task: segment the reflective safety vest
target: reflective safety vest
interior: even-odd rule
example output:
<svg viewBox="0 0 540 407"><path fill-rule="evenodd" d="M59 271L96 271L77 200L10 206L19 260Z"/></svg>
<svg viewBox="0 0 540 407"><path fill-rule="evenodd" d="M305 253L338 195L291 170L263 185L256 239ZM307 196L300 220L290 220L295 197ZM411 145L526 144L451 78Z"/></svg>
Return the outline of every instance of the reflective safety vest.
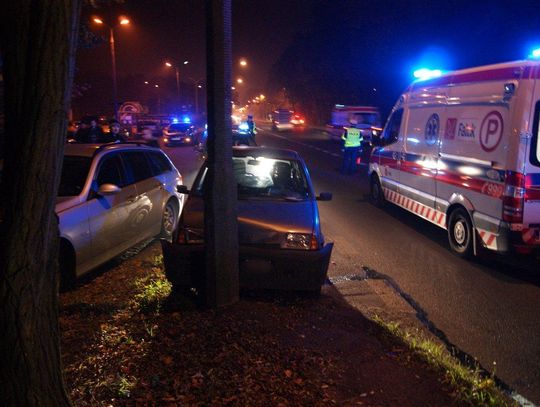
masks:
<svg viewBox="0 0 540 407"><path fill-rule="evenodd" d="M360 147L362 139L361 130L356 128L350 127L352 128L344 128L346 133L342 136L342 140L344 140L344 147Z"/></svg>

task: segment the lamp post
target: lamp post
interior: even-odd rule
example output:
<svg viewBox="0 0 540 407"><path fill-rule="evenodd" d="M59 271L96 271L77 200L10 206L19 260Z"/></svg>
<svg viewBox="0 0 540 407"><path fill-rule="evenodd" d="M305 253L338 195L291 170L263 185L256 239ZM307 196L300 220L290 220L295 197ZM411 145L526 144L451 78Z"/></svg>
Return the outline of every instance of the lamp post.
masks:
<svg viewBox="0 0 540 407"><path fill-rule="evenodd" d="M195 88L195 112L198 116L199 110L198 93L199 89L202 89L202 83L203 79L200 79L196 80L193 78L189 77L188 79L192 82Z"/></svg>
<svg viewBox="0 0 540 407"><path fill-rule="evenodd" d="M177 90L177 97L178 101L179 111L181 110L180 87L180 78L179 65L176 63L174 64L166 60L165 65L170 68L172 68L171 67L175 69L176 82ZM183 62L183 65L186 65L190 62L186 60L186 61Z"/></svg>
<svg viewBox="0 0 540 407"><path fill-rule="evenodd" d="M113 94L114 116L117 121L118 119L117 82L116 61L115 50L115 46L114 31L115 25L110 25L105 23L102 19L98 17L94 17L93 20L96 24L103 25L109 28L109 39L112 67ZM121 15L118 19L119 25L127 25L131 22L125 17Z"/></svg>

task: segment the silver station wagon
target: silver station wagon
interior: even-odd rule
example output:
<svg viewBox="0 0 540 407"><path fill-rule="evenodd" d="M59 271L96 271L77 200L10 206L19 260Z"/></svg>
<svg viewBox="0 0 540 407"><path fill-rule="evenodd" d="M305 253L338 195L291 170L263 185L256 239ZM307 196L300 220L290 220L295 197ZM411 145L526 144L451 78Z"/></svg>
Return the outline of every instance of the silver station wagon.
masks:
<svg viewBox="0 0 540 407"><path fill-rule="evenodd" d="M178 220L183 204L183 195L177 193L177 187L182 184L182 177L166 155L159 149L135 143L116 143L103 145L87 144L70 144L66 145L60 186L56 206L61 238L60 255L61 285L66 287L78 277L142 241L159 235L165 238L170 238Z"/></svg>
<svg viewBox="0 0 540 407"><path fill-rule="evenodd" d="M240 285L244 288L256 288L309 291L318 294L326 278L333 243L325 243L321 228L317 200L331 200L331 193L322 193L316 198L306 165L296 151L259 147L233 147L233 165L238 193L238 216ZM167 277L176 287L181 289L203 284L204 272L204 206L203 197L207 168L205 163L196 177L191 192L184 186L179 190L189 195L172 242L161 240Z"/></svg>

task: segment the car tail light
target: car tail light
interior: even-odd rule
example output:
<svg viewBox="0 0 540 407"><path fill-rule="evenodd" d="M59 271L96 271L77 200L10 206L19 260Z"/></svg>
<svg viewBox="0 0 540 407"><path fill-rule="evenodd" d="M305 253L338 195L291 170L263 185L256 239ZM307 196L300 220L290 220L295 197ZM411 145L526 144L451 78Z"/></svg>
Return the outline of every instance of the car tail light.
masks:
<svg viewBox="0 0 540 407"><path fill-rule="evenodd" d="M315 235L313 234L312 233L310 244L310 250L318 250L319 247L318 242Z"/></svg>
<svg viewBox="0 0 540 407"><path fill-rule="evenodd" d="M357 157L356 162L357 165L360 165L361 163L361 157Z"/></svg>
<svg viewBox="0 0 540 407"><path fill-rule="evenodd" d="M521 223L523 220L523 204L525 196L525 176L521 173L511 171L507 171L505 178L505 188L503 198L503 220L514 223Z"/></svg>

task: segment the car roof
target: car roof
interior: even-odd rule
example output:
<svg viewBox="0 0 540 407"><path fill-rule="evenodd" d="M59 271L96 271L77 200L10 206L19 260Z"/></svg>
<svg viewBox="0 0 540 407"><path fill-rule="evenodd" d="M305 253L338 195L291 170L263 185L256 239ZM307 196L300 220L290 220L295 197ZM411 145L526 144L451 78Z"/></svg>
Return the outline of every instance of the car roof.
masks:
<svg viewBox="0 0 540 407"><path fill-rule="evenodd" d="M65 148L64 155L73 156L81 156L92 157L98 153L102 151L120 150L135 149L149 149L156 150L156 148L153 148L143 143L129 142L122 143L93 144L74 143L66 144Z"/></svg>
<svg viewBox="0 0 540 407"><path fill-rule="evenodd" d="M263 156L267 158L289 160L299 160L300 158L299 154L295 151L287 149L272 148L259 146L255 147L247 146L234 146L233 149L233 157L245 157L249 156L256 157Z"/></svg>

